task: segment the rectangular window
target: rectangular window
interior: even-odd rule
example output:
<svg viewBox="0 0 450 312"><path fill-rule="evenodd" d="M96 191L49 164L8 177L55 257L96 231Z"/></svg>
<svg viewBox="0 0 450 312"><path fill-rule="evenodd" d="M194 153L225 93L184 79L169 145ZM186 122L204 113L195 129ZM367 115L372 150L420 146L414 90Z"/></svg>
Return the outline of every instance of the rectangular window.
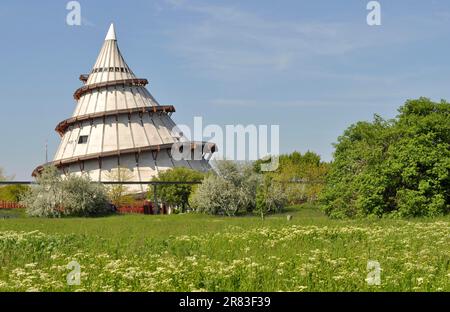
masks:
<svg viewBox="0 0 450 312"><path fill-rule="evenodd" d="M86 135L82 135L84 136L80 136L78 142L78 144L86 144L88 140L88 136Z"/></svg>

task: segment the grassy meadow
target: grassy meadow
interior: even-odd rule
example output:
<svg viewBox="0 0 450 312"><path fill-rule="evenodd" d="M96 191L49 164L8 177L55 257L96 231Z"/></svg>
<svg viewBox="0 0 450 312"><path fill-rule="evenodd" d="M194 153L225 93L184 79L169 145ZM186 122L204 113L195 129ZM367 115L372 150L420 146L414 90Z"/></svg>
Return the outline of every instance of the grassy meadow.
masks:
<svg viewBox="0 0 450 312"><path fill-rule="evenodd" d="M254 216L222 217L194 214L152 216L136 215L121 215L99 218L38 219L25 217L22 210L0 211L0 291L450 291L450 218L402 220L330 220L314 207L308 206L290 207L286 213L268 217L264 220ZM381 284L377 286L366 283L368 260L378 261L381 266ZM72 270L66 265L75 259L81 266L81 285L67 285L66 276ZM293 215L292 221L287 221L286 214Z"/></svg>

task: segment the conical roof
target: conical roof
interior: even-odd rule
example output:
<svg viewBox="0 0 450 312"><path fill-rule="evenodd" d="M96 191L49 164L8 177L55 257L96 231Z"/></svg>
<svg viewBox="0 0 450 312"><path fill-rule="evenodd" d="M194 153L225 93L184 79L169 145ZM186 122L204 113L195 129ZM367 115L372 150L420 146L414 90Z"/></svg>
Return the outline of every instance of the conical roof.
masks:
<svg viewBox="0 0 450 312"><path fill-rule="evenodd" d="M114 28L114 24L111 24L102 47L87 81L87 84L97 83L125 79L132 79L136 77L125 61L119 49Z"/></svg>
<svg viewBox="0 0 450 312"><path fill-rule="evenodd" d="M61 143L55 155L53 163L60 167L65 173L70 172L80 173L87 172L93 180L108 181L107 172L115 168L125 166L133 172L135 181L148 181L161 170L165 170L177 166L184 166L199 170L209 170L209 165L205 159L181 160L175 162L170 153L173 144L188 141L176 129L176 125L170 116L176 109L170 105L160 105L145 87L149 82L145 79L136 77L125 61L118 47L114 25L111 24L96 61L89 75L79 76L85 84L74 92L74 97L77 103L73 116L57 124L56 131L61 135ZM214 144L203 142L191 142L191 148L207 147L210 153L214 153Z"/></svg>
<svg viewBox="0 0 450 312"><path fill-rule="evenodd" d="M88 76L84 78L85 85L77 90L74 95L78 103L72 117L83 116L81 115L100 113L105 111L120 110L126 109L159 106L157 102L144 86L148 83L147 79L138 79L126 63L122 55L118 46L114 25L111 24L95 63L91 71Z"/></svg>

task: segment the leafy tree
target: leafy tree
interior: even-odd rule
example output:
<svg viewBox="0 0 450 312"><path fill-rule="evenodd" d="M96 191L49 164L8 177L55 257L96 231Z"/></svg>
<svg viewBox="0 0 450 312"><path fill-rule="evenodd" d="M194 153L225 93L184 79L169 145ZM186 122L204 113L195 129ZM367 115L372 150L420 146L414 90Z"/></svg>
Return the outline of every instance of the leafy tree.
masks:
<svg viewBox="0 0 450 312"><path fill-rule="evenodd" d="M19 202L24 195L29 191L29 187L25 185L9 185L5 186L0 186L0 200L2 200L12 202ZM7 177L4 172L3 168L0 167L0 181L4 181L6 180L13 179L13 177Z"/></svg>
<svg viewBox="0 0 450 312"><path fill-rule="evenodd" d="M189 204L189 198L193 190L197 186L194 184L169 184L165 185L157 185L157 196L164 202L174 207L179 207L182 213L185 211ZM155 177L151 180L164 182L177 181L184 182L201 181L205 177L203 173L184 167L178 167L161 172L157 177ZM153 188L151 187L148 195L150 200L153 200Z"/></svg>
<svg viewBox="0 0 450 312"><path fill-rule="evenodd" d="M26 185L10 185L6 186L0 187L0 200L2 200L12 202L20 202L21 199L30 191L30 187Z"/></svg>
<svg viewBox="0 0 450 312"><path fill-rule="evenodd" d="M325 176L329 167L328 163L321 161L320 156L312 152L309 151L302 155L300 152L294 152L291 154L279 156L279 165L277 170L272 172L260 172L260 166L265 160L259 160L254 163L254 168L256 172L262 173L271 178L273 184L278 183L282 185L285 194L286 194L288 203L292 204L296 204L308 201L312 202L317 200L319 194L323 187Z"/></svg>
<svg viewBox="0 0 450 312"><path fill-rule="evenodd" d="M118 208L124 206L132 205L135 201L134 196L130 195L129 188L124 184L115 184L107 186L107 190L108 198L114 206ZM118 182L125 182L132 181L133 177L132 172L128 168L122 167L117 167L119 168L114 168L106 174L108 180Z"/></svg>
<svg viewBox="0 0 450 312"><path fill-rule="evenodd" d="M444 101L436 103L424 98L408 101L399 110L399 114L396 119L386 121L375 115L373 122L360 122L349 127L339 139L335 147L334 161L327 177L326 186L321 196L322 207L327 214L333 217L358 217L371 215L380 216L389 215L402 217L433 216L445 214L450 211L450 104Z"/></svg>
<svg viewBox="0 0 450 312"><path fill-rule="evenodd" d="M257 187L255 212L259 213L262 219L269 213L274 213L281 212L284 208L287 202L287 197L280 183L274 183L273 179L269 176L265 176L262 182Z"/></svg>

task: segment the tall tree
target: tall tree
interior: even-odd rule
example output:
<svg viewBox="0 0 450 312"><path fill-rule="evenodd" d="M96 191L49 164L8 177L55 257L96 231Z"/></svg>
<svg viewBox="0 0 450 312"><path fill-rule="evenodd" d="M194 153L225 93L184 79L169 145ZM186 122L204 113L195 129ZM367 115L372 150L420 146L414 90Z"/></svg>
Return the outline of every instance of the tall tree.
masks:
<svg viewBox="0 0 450 312"><path fill-rule="evenodd" d="M157 185L157 195L159 199L168 204L175 207L176 205L183 213L188 205L189 197L192 191L196 186L192 184L169 184L165 185ZM161 172L158 176L152 179L152 181L171 182L175 181L184 182L201 181L205 177L203 173L184 167L178 167ZM149 194L149 198L153 200L153 189L150 187Z"/></svg>
<svg viewBox="0 0 450 312"><path fill-rule="evenodd" d="M377 115L372 122L360 122L349 127L339 139L335 147L334 161L327 177L326 186L321 197L322 207L327 214L334 217L349 217L373 215L380 216L388 214L405 217L441 215L450 212L450 104L444 101L436 103L424 98L408 101L400 108L398 117L392 120L384 120Z"/></svg>

